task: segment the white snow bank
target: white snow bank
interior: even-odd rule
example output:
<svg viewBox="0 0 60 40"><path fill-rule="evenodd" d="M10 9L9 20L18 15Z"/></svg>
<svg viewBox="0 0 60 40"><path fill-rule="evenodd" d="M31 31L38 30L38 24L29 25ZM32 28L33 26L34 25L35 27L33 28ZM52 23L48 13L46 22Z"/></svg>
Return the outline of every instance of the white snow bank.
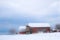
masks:
<svg viewBox="0 0 60 40"><path fill-rule="evenodd" d="M25 35L0 35L0 40L60 40L60 33L37 33L39 34L35 34Z"/></svg>

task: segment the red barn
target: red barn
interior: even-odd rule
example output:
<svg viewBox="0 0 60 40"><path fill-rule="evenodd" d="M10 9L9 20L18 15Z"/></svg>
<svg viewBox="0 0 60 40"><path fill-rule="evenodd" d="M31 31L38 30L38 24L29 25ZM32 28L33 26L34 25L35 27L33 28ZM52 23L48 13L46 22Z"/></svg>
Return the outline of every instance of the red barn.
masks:
<svg viewBox="0 0 60 40"><path fill-rule="evenodd" d="M31 31L28 31L29 29L30 28L32 32L33 33L44 32L50 32L50 24L46 23L30 23L28 24L28 28L26 27L21 27L24 28L25 28L25 30L19 33L23 34L27 34L26 33L26 29L28 29L27 31L29 32ZM23 30L24 29L22 29L22 30Z"/></svg>

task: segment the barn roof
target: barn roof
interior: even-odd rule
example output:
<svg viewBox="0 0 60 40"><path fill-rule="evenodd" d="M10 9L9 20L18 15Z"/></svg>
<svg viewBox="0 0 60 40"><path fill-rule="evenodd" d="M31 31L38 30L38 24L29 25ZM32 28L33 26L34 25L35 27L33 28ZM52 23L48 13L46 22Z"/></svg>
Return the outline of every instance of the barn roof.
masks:
<svg viewBox="0 0 60 40"><path fill-rule="evenodd" d="M50 24L48 23L28 23L28 26L33 27L50 27Z"/></svg>

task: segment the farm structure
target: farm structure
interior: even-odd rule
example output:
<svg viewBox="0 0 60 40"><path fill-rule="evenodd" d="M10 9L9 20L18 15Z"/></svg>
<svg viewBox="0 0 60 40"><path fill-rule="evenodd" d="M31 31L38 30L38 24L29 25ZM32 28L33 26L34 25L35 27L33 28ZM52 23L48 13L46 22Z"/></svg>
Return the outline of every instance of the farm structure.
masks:
<svg viewBox="0 0 60 40"><path fill-rule="evenodd" d="M25 26L20 26L19 29L20 29L19 32L21 34L29 34L36 33L41 32L39 33L43 32L42 33L46 32L50 32L50 24L46 23L29 23Z"/></svg>

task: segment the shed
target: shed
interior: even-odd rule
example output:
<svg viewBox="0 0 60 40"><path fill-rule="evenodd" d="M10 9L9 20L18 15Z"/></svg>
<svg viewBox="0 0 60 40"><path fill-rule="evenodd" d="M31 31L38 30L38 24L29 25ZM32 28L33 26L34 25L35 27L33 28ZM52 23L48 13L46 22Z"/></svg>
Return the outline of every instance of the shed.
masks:
<svg viewBox="0 0 60 40"><path fill-rule="evenodd" d="M19 27L18 31L19 29L19 34L25 34L26 33L25 30L26 30L26 26L19 26Z"/></svg>

